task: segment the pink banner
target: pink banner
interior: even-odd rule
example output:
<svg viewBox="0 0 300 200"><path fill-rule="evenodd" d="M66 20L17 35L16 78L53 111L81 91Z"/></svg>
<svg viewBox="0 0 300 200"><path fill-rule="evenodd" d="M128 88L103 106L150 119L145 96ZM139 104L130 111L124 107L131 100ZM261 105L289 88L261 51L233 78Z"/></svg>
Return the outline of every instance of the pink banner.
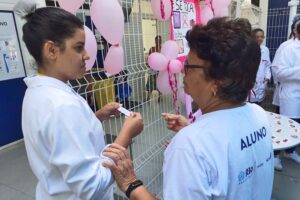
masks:
<svg viewBox="0 0 300 200"><path fill-rule="evenodd" d="M200 8L198 0L173 0L173 8L171 21L170 34L171 32L170 38L175 41L176 41L178 45L180 50L179 55L177 59L183 62L185 59L189 51L188 45L186 39L185 41L185 36L188 31L196 24L200 24L201 23L200 16Z"/></svg>

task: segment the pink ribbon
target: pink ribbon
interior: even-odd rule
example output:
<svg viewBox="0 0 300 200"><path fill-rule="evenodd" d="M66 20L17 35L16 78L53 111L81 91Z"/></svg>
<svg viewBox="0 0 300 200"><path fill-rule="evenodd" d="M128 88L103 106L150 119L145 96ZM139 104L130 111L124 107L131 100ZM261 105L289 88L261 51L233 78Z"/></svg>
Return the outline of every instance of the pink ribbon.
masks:
<svg viewBox="0 0 300 200"><path fill-rule="evenodd" d="M177 102L178 100L178 94L177 96L178 90L178 83L177 79L176 74L174 74L170 73L170 62L169 60L167 70L168 72L169 84L171 88L173 97L173 104L176 109L176 114L180 114L180 107L179 107Z"/></svg>
<svg viewBox="0 0 300 200"><path fill-rule="evenodd" d="M215 12L213 6L213 0L210 0L210 4L213 14L213 16L215 16Z"/></svg>
<svg viewBox="0 0 300 200"><path fill-rule="evenodd" d="M162 18L165 19L165 15L164 6L163 0L160 0L160 4L161 14Z"/></svg>

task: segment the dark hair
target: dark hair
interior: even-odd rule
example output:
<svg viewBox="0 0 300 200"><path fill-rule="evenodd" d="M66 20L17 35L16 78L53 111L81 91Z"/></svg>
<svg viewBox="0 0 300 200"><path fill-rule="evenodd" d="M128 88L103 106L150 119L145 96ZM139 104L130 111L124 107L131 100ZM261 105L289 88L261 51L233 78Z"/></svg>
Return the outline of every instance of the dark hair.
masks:
<svg viewBox="0 0 300 200"><path fill-rule="evenodd" d="M293 19L292 22L291 28L291 32L289 38L295 37L295 33L294 32L295 26L298 21L300 21L300 14L296 14ZM300 33L300 32L296 31L299 33Z"/></svg>
<svg viewBox="0 0 300 200"><path fill-rule="evenodd" d="M214 79L220 81L220 85L218 87L217 95L219 98L233 102L241 102L245 101L250 91L253 87L256 79L256 74L259 66L261 54L259 45L251 38L251 25L249 33L249 21L247 24L244 19L229 20L231 19L224 17L222 18L215 18L209 21L206 26L195 26L186 36L190 49L196 53L199 58L209 61L209 65L204 70L205 75L208 80Z"/></svg>
<svg viewBox="0 0 300 200"><path fill-rule="evenodd" d="M29 52L34 58L39 65L43 63L42 52L42 48L44 43L48 40L50 40L58 44L63 51L65 46L64 40L74 35L77 28L83 28L83 23L77 17L70 13L62 9L53 7L44 7L42 8L36 9L34 13L31 13L26 16L27 22L23 27L23 39Z"/></svg>
<svg viewBox="0 0 300 200"><path fill-rule="evenodd" d="M298 34L298 39L300 39L300 23L298 23L296 27L296 30Z"/></svg>
<svg viewBox="0 0 300 200"><path fill-rule="evenodd" d="M255 37L258 32L262 32L264 35L264 31L260 28L256 28L251 31L253 32L251 32L253 37L255 38Z"/></svg>

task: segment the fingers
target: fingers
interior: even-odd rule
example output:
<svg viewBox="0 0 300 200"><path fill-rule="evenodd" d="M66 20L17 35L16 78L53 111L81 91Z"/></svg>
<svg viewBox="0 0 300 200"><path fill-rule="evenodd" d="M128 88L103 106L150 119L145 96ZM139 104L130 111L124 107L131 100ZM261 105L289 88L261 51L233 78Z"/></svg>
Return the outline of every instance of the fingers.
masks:
<svg viewBox="0 0 300 200"><path fill-rule="evenodd" d="M110 153L110 156L113 156L117 158L115 159L119 159L123 160L129 158L126 153L127 153L127 151L124 147L122 150L118 148L110 147L108 148L107 148L102 152L105 153Z"/></svg>
<svg viewBox="0 0 300 200"><path fill-rule="evenodd" d="M112 171L116 169L116 165L110 162L104 161L102 164L103 166L112 170Z"/></svg>
<svg viewBox="0 0 300 200"><path fill-rule="evenodd" d="M176 120L180 119L180 117L182 116L173 114L167 113L163 113L161 114L162 116L166 121L171 120Z"/></svg>
<svg viewBox="0 0 300 200"><path fill-rule="evenodd" d="M108 103L108 105L113 109L118 109L121 105L121 104L114 102Z"/></svg>

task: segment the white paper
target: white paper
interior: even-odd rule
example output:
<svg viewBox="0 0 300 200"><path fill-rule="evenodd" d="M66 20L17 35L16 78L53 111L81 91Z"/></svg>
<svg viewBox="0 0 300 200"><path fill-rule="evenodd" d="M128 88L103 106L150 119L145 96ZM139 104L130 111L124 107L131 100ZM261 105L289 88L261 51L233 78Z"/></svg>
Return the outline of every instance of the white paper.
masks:
<svg viewBox="0 0 300 200"><path fill-rule="evenodd" d="M118 110L120 112L126 116L129 117L131 114L131 112L123 107L119 107Z"/></svg>

